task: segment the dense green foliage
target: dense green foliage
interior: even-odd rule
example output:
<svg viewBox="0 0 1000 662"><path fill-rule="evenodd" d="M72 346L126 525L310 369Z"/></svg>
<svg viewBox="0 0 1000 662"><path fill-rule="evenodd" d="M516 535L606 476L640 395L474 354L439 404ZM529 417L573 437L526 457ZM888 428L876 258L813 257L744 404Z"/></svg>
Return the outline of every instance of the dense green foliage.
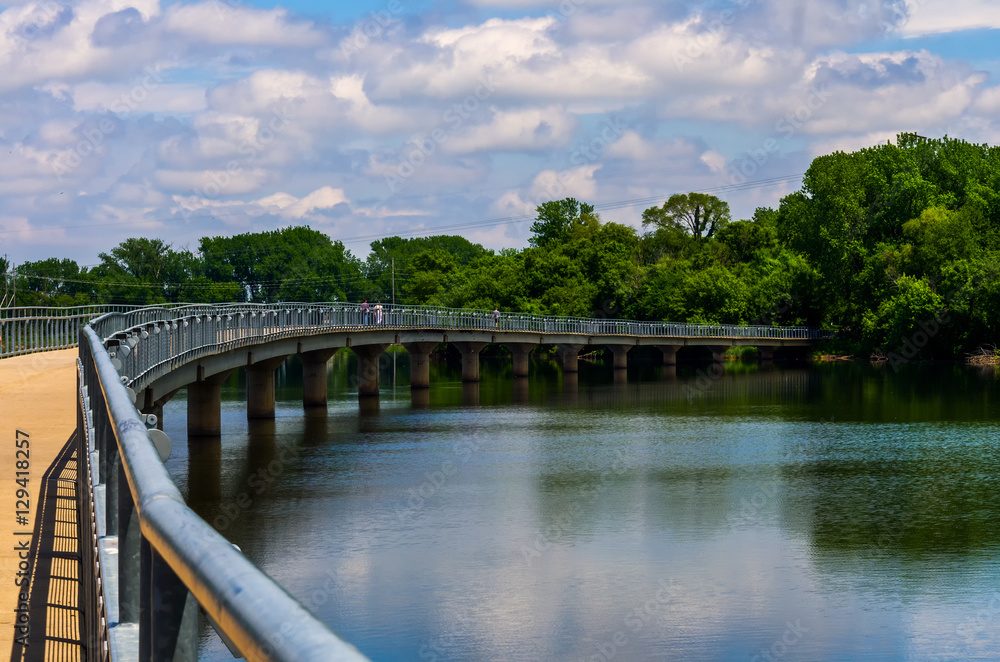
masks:
<svg viewBox="0 0 1000 662"><path fill-rule="evenodd" d="M373 243L364 262L324 234L306 227L202 239L197 254L175 250L159 239L133 238L100 255L103 263L90 269L56 258L18 265L18 305L64 305L103 302L149 303L168 301L375 301L469 307L565 315L743 324L806 325L836 329L843 347L856 353L884 352L891 356L954 357L1000 339L1000 149L951 139L928 140L904 133L895 144L817 158L804 176L802 189L783 198L777 209L759 208L750 219L731 221L727 203L704 193L678 194L641 214L643 233L627 225L604 223L591 205L570 198L539 205L528 248L490 251L461 237L386 238Z"/></svg>

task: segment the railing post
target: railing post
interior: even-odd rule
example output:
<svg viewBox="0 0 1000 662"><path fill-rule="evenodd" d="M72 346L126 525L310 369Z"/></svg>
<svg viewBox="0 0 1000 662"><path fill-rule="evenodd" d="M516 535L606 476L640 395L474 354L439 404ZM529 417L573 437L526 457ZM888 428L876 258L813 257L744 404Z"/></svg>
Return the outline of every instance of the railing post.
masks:
<svg viewBox="0 0 1000 662"><path fill-rule="evenodd" d="M140 624L140 661L159 662L195 662L198 658L198 611L196 602L174 572L143 537L141 554L142 564L143 612Z"/></svg>
<svg viewBox="0 0 1000 662"><path fill-rule="evenodd" d="M119 464L118 471L117 520L118 551L119 623L137 623L140 617L140 544L141 532L138 520L138 515L126 477L124 468ZM112 535L109 527L108 534ZM109 504L111 499L109 490Z"/></svg>
<svg viewBox="0 0 1000 662"><path fill-rule="evenodd" d="M152 549L145 537L139 536L138 606L139 648L138 662L152 662L152 639L153 621L155 616L152 610Z"/></svg>

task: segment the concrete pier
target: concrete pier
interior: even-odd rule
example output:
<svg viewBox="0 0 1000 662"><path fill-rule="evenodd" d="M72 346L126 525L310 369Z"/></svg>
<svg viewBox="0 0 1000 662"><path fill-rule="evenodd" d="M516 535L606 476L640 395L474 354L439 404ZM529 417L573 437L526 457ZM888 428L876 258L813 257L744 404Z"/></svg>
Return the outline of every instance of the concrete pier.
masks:
<svg viewBox="0 0 1000 662"><path fill-rule="evenodd" d="M187 386L187 425L189 437L208 436L221 436L221 386L234 370L227 370L192 383Z"/></svg>
<svg viewBox="0 0 1000 662"><path fill-rule="evenodd" d="M489 343L481 342L458 342L454 345L461 351L462 357L462 376L463 382L479 382L479 357L480 351Z"/></svg>
<svg viewBox="0 0 1000 662"><path fill-rule="evenodd" d="M662 352L663 358L663 365L666 366L676 365L677 362L676 357L677 351L683 346L679 345L657 345L658 349Z"/></svg>
<svg viewBox="0 0 1000 662"><path fill-rule="evenodd" d="M358 397L379 396L379 358L389 345L388 343L382 343L351 347L358 357Z"/></svg>
<svg viewBox="0 0 1000 662"><path fill-rule="evenodd" d="M529 376L529 359L531 351L535 345L528 343L507 343L506 346L511 351L513 359L513 376L516 378Z"/></svg>
<svg viewBox="0 0 1000 662"><path fill-rule="evenodd" d="M564 373L577 373L579 369L578 366L578 358L579 352L583 345L581 344L561 344L557 346L562 359L563 369Z"/></svg>
<svg viewBox="0 0 1000 662"><path fill-rule="evenodd" d="M613 345L609 347L612 352L614 358L613 362L613 366L615 370L627 369L628 354L632 347L628 345Z"/></svg>
<svg viewBox="0 0 1000 662"><path fill-rule="evenodd" d="M437 345L437 343L431 342L415 342L403 344L410 356L410 383L411 389L424 389L429 388L430 384L430 354Z"/></svg>
<svg viewBox="0 0 1000 662"><path fill-rule="evenodd" d="M337 352L336 348L304 352L299 355L302 361L303 381L303 407L326 407L328 399L328 363L331 357Z"/></svg>
<svg viewBox="0 0 1000 662"><path fill-rule="evenodd" d="M286 360L288 356L280 356L264 360L247 367L247 419L273 419L275 415L275 370Z"/></svg>

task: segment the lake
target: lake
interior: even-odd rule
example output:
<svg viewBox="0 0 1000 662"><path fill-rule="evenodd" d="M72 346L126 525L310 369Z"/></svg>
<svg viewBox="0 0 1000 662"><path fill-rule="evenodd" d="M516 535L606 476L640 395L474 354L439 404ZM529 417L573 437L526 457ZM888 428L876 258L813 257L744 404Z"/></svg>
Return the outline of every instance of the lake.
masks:
<svg viewBox="0 0 1000 662"><path fill-rule="evenodd" d="M581 361L581 373L565 376L553 361L534 361L530 380L513 380L509 360L483 358L479 385L462 385L460 364L432 364L431 388L411 401L405 352L393 364L383 360L381 398L360 406L352 385L355 357L342 352L331 361L329 409L303 412L300 365L294 358L278 370L276 420L246 421L244 376L237 372L223 388L223 438L186 442L184 391L164 407L165 430L175 445L168 467L192 507L329 625L373 660L629 661L634 660L925 660L1000 659L1000 386L997 370L953 365L879 367L866 364L683 364L676 369L640 364L617 376L609 365ZM203 660L233 659L207 625L202 636Z"/></svg>

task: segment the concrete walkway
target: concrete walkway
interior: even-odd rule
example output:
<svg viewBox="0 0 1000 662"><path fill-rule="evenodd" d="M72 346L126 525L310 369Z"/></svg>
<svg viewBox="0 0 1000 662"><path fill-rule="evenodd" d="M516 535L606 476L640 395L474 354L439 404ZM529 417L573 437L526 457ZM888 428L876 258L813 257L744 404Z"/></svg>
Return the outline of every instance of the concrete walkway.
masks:
<svg viewBox="0 0 1000 662"><path fill-rule="evenodd" d="M80 642L83 621L80 606L78 531L76 516L76 458L74 449L76 421L76 349L34 354L0 360L0 507L0 617L0 658L21 661L75 661L83 659ZM31 582L20 588L16 582L23 578Z"/></svg>

